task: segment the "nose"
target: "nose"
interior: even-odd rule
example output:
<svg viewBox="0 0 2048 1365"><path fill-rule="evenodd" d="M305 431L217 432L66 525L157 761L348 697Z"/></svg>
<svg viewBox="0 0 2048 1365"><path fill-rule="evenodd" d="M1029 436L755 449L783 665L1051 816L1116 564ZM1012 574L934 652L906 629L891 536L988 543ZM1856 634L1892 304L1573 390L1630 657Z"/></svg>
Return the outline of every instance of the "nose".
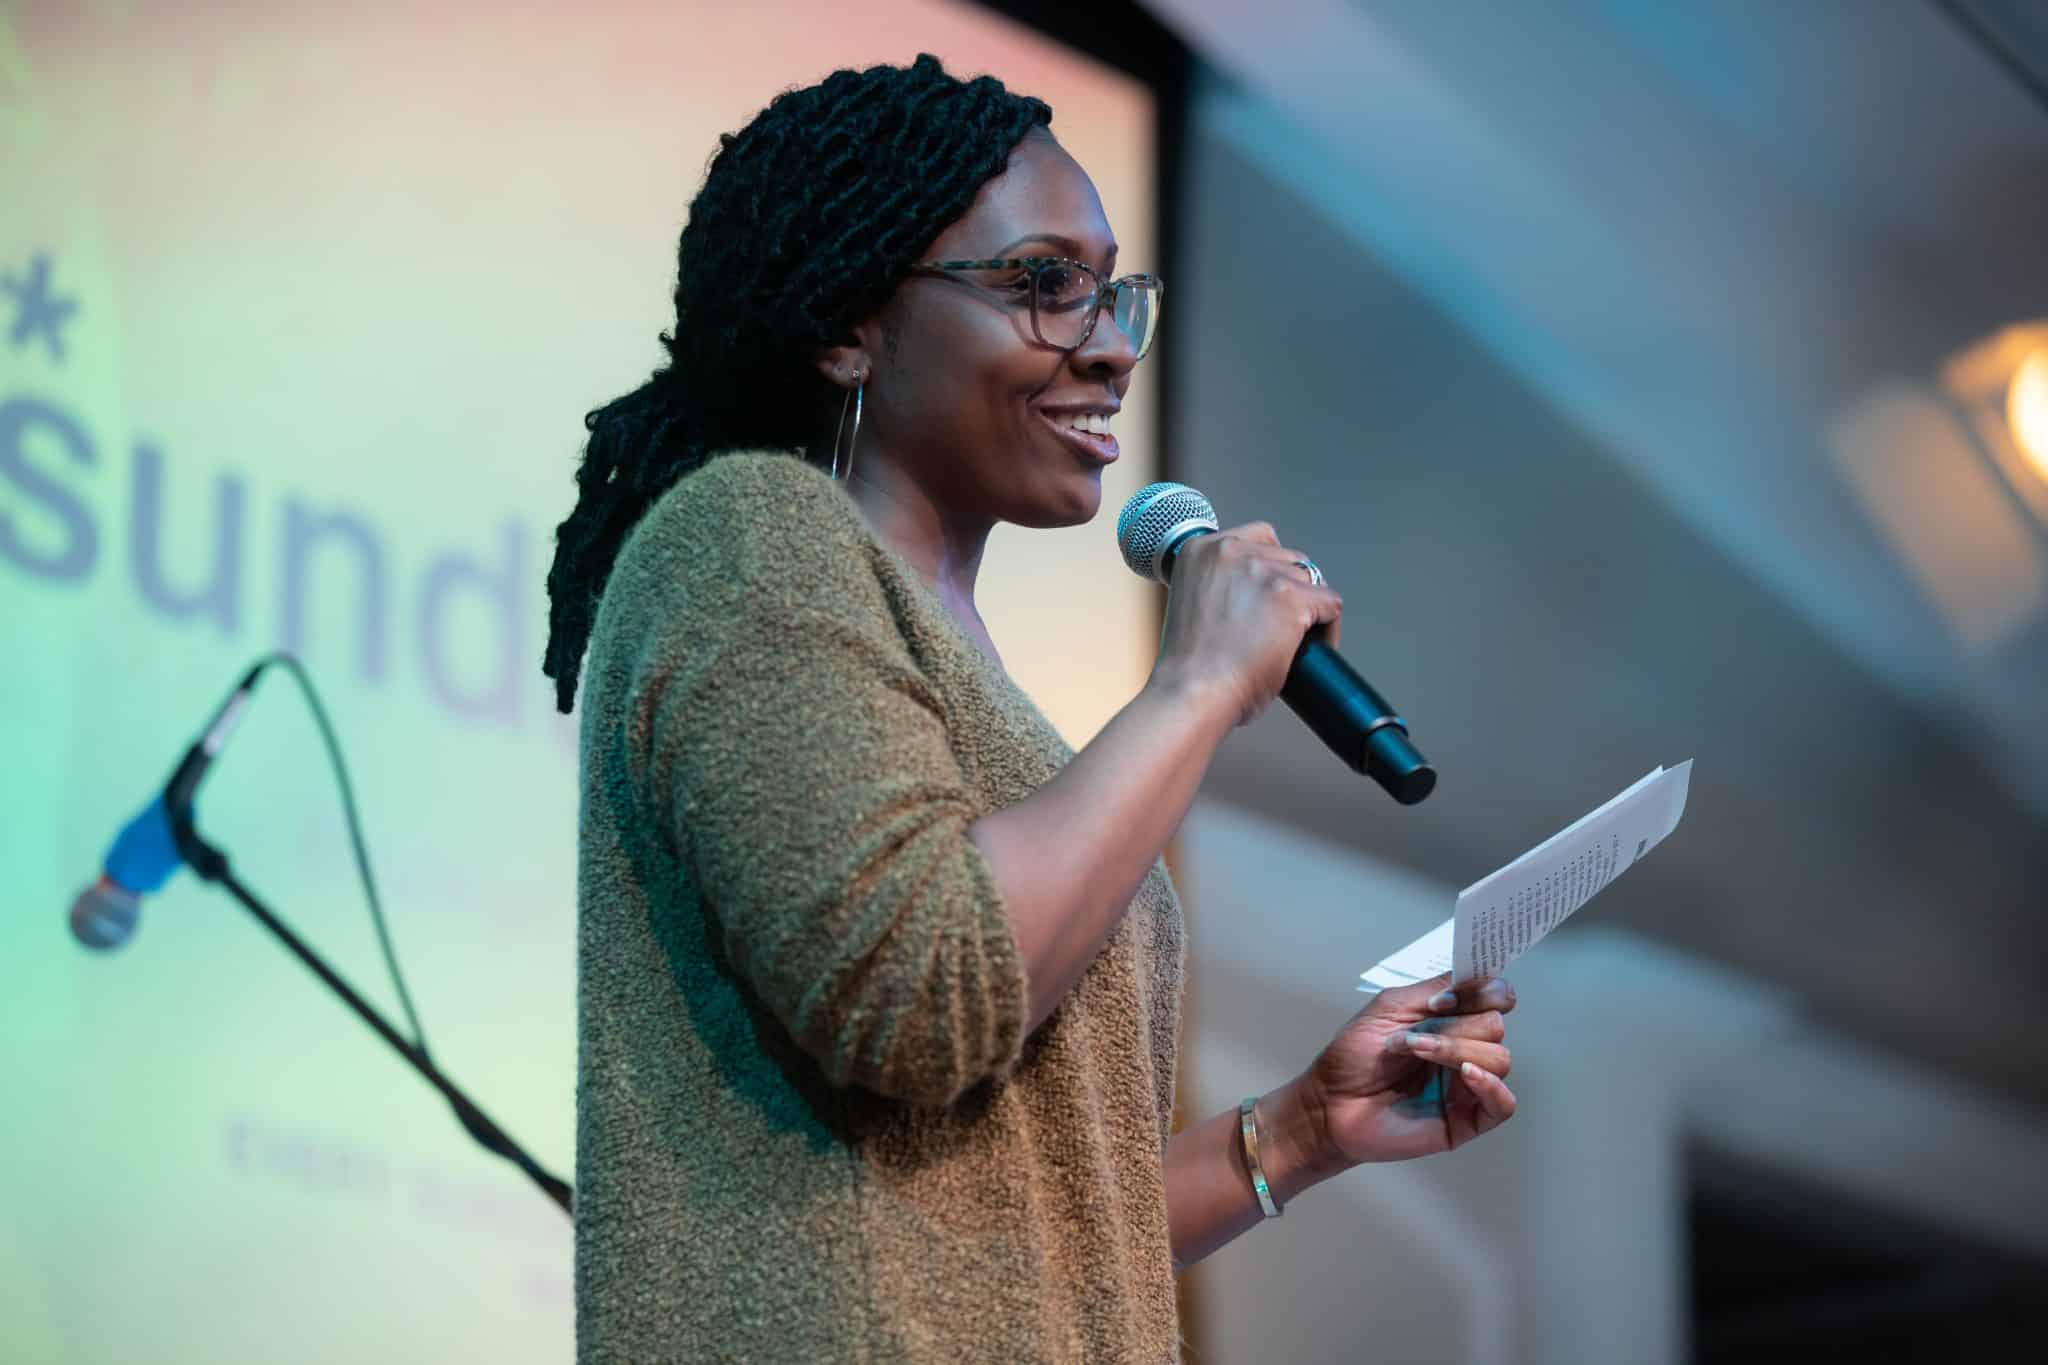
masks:
<svg viewBox="0 0 2048 1365"><path fill-rule="evenodd" d="M1084 343L1069 354L1069 362L1077 372L1092 379L1120 380L1129 374L1137 362L1136 344L1115 322L1111 313L1114 301L1106 295L1098 301L1093 327Z"/></svg>

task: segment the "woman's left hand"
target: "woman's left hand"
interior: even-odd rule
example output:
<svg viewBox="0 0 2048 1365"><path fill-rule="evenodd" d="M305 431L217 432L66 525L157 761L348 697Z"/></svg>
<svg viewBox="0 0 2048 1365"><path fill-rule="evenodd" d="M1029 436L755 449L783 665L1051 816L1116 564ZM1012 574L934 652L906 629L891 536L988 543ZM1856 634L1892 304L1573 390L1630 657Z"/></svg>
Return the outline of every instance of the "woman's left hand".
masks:
<svg viewBox="0 0 2048 1365"><path fill-rule="evenodd" d="M1321 1109L1325 1163L1337 1167L1410 1158L1452 1150L1507 1121L1517 1104L1504 1079L1511 1068L1502 1019L1515 1005L1512 986L1498 978L1467 982L1451 991L1447 974L1430 981L1382 992L1349 1021L1302 1078L1311 1107Z"/></svg>

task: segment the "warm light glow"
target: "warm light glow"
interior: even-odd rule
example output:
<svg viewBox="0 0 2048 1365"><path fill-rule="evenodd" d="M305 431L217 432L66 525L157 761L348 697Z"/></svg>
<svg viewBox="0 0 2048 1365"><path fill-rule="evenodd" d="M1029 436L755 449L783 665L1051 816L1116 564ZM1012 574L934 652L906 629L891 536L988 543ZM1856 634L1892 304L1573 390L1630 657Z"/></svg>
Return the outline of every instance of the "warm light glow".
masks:
<svg viewBox="0 0 2048 1365"><path fill-rule="evenodd" d="M2012 378L2007 396L2007 418L2014 442L2043 479L2048 481L2048 346L2035 350L2022 361Z"/></svg>

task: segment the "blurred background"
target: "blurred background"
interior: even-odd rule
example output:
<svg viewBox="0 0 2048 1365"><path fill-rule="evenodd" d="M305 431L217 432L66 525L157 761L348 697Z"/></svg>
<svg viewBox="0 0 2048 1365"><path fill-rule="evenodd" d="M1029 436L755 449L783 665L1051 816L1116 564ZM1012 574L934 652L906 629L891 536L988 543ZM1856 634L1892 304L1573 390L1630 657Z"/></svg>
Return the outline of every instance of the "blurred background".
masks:
<svg viewBox="0 0 2048 1365"><path fill-rule="evenodd" d="M1179 478L1312 552L1347 596L1346 654L1398 704L1444 779L1428 804L1404 810L1337 765L1283 708L1227 741L1172 855L1192 919L1183 1108L1195 1118L1291 1077L1356 1006L1356 973L1448 915L1455 893L1659 765L1696 758L1688 814L1666 844L1515 968L1515 1122L1450 1158L1350 1172L1216 1255L1184 1281L1191 1361L1717 1362L1799 1352L1942 1361L2003 1344L2048 1287L2047 1036L2048 825L2048 7L2031 0L1160 0L1079 7L878 0L865 4L0 6L0 761L0 1010L0 1361L565 1359L571 1347L568 1223L229 901L180 873L118 956L87 955L64 929L68 903L249 659L279 645L304 656L342 732L398 953L437 1059L549 1168L573 1166L575 738L539 674L550 531L568 507L584 411L637 384L659 359L678 227L720 133L833 68L932 53L1048 99L1056 133L1097 179L1126 260L1169 281L1161 345L1134 385L1105 508L1155 477ZM304 706L271 680L201 795L201 823L247 880L395 1019L331 776ZM1143 682L1160 600L1117 564L1109 516L1068 532L999 533L982 607L1019 680L1078 746Z"/></svg>

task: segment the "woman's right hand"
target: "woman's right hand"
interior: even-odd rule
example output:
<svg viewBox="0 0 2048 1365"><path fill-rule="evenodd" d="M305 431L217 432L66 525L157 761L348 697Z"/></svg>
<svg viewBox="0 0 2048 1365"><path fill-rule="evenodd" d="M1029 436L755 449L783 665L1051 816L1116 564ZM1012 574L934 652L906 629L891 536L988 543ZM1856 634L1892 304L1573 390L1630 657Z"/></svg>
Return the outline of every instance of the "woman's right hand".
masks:
<svg viewBox="0 0 2048 1365"><path fill-rule="evenodd" d="M1281 546L1270 524L1255 522L1191 540L1176 553L1160 650L1152 674L1152 683L1215 697L1240 726L1258 716L1279 693L1304 637L1317 625L1327 626L1327 640L1334 648L1340 632L1342 599L1331 587L1311 585L1309 573L1296 562L1308 556Z"/></svg>

